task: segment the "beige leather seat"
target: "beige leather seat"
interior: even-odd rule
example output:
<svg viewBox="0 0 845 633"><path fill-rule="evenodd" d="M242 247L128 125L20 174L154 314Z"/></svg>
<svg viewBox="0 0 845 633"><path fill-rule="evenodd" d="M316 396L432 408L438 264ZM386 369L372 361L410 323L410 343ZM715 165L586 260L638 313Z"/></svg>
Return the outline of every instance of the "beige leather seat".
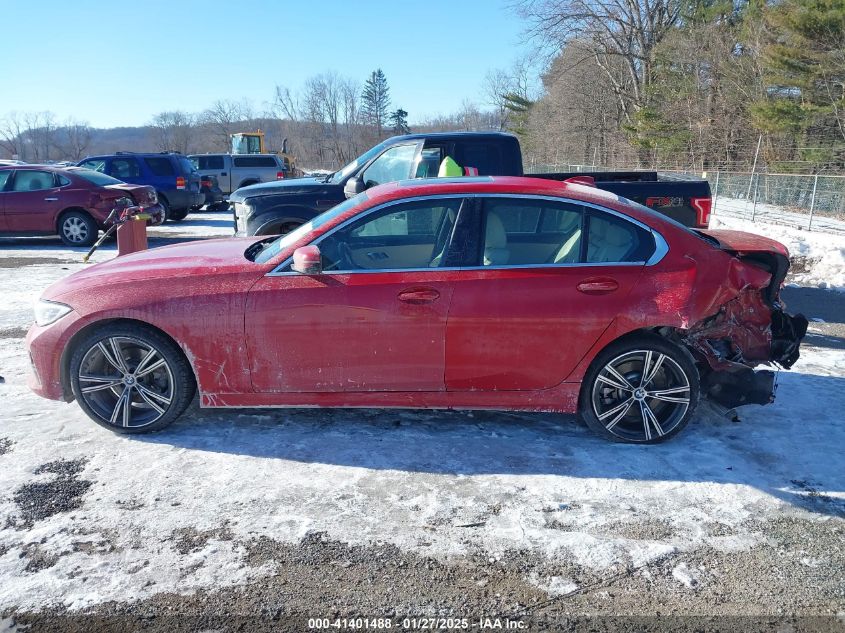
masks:
<svg viewBox="0 0 845 633"><path fill-rule="evenodd" d="M633 232L618 224L593 216L590 223L588 257L588 262L624 262L634 246Z"/></svg>
<svg viewBox="0 0 845 633"><path fill-rule="evenodd" d="M564 243L554 256L553 263L557 264L574 263L579 262L581 229L579 227Z"/></svg>
<svg viewBox="0 0 845 633"><path fill-rule="evenodd" d="M510 256L510 252L507 246L507 235L502 221L498 214L492 211L487 213L486 222L483 265L488 266L508 264Z"/></svg>

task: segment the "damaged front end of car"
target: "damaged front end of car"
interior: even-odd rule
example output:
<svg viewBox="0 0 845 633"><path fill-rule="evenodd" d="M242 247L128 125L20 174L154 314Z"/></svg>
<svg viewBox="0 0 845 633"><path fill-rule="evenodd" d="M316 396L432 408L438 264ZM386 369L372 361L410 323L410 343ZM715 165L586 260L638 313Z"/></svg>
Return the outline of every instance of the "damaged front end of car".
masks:
<svg viewBox="0 0 845 633"><path fill-rule="evenodd" d="M692 325L686 332L686 344L700 360L702 393L717 403L729 409L746 404L767 404L774 401L776 386L776 371L757 368L764 366L789 369L798 360L800 344L807 331L808 321L804 316L786 314L779 292L789 267L788 253L774 249L746 251L723 246L723 250L733 255L724 288L730 299L721 305L716 313Z"/></svg>

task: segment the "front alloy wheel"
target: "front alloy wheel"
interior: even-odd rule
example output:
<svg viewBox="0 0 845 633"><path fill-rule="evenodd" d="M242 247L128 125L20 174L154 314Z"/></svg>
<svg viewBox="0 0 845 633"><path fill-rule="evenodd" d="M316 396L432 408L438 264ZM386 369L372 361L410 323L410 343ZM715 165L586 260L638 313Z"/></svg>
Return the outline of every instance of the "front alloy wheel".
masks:
<svg viewBox="0 0 845 633"><path fill-rule="evenodd" d="M119 433L140 433L163 428L184 411L193 396L193 382L185 359L172 343L157 332L139 328L133 333L127 326L114 326L86 341L76 349L71 360L71 377L74 394L83 410L99 424Z"/></svg>
<svg viewBox="0 0 845 633"><path fill-rule="evenodd" d="M582 393L581 415L592 429L615 441L635 443L656 443L672 437L688 423L697 402L699 386L698 373L692 360L685 351L667 341L658 339L647 339L640 344L617 346L602 353L588 373Z"/></svg>

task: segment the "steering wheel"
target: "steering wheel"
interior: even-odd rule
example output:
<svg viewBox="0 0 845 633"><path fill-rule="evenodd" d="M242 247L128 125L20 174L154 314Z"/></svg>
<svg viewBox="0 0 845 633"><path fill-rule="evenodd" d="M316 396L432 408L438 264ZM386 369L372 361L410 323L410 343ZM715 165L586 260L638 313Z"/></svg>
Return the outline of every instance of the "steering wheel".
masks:
<svg viewBox="0 0 845 633"><path fill-rule="evenodd" d="M361 268L355 264L352 255L352 251L347 242L343 241L338 243L337 249L339 258L340 268L342 270L356 270Z"/></svg>

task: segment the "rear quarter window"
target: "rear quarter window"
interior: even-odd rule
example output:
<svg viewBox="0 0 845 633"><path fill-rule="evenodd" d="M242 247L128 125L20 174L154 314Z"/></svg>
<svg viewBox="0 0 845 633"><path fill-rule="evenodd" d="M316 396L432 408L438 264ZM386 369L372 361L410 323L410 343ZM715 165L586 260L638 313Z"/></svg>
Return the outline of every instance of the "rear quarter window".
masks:
<svg viewBox="0 0 845 633"><path fill-rule="evenodd" d="M224 170L224 160L222 156L196 156L191 159L199 170Z"/></svg>
<svg viewBox="0 0 845 633"><path fill-rule="evenodd" d="M240 156L238 157L233 157L233 162L236 167L263 167L278 168L279 166L275 158L271 156Z"/></svg>
<svg viewBox="0 0 845 633"><path fill-rule="evenodd" d="M655 242L651 233L631 222L610 214L600 213L590 213L589 226L589 236L587 248L587 263L634 263L647 261L655 251Z"/></svg>
<svg viewBox="0 0 845 633"><path fill-rule="evenodd" d="M166 157L145 157L144 161L151 171L157 176L175 176L175 171L170 159Z"/></svg>

